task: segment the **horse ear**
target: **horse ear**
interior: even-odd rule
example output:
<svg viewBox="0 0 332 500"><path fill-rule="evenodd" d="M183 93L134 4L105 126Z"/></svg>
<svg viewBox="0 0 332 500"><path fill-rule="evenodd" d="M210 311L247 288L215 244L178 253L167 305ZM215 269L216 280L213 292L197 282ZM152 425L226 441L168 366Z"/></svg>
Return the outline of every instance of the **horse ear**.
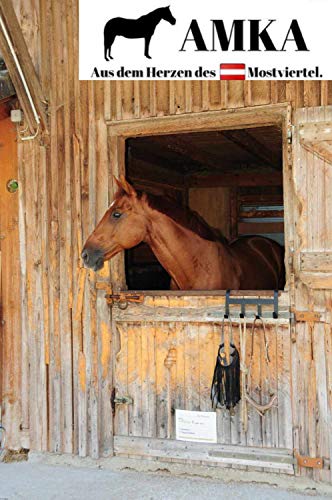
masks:
<svg viewBox="0 0 332 500"><path fill-rule="evenodd" d="M121 174L120 177L120 182L123 190L130 196L135 196L137 195L136 191L132 185L125 179L124 175Z"/></svg>
<svg viewBox="0 0 332 500"><path fill-rule="evenodd" d="M118 180L114 174L113 177L113 178L117 185L122 191L123 187L119 179Z"/></svg>

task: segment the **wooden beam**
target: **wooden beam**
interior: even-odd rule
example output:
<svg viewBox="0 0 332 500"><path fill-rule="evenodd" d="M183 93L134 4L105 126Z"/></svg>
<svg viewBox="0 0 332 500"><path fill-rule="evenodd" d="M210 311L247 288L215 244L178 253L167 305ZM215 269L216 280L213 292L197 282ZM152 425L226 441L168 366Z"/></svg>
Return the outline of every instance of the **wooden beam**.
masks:
<svg viewBox="0 0 332 500"><path fill-rule="evenodd" d="M187 183L188 187L202 187L233 186L282 186L282 172L272 172L268 174L254 173L241 173L230 173L195 176L187 176Z"/></svg>
<svg viewBox="0 0 332 500"><path fill-rule="evenodd" d="M242 235L247 234L254 234L277 233L284 233L284 222L256 222L258 223L250 222L238 222L238 233Z"/></svg>
<svg viewBox="0 0 332 500"><path fill-rule="evenodd" d="M106 124L109 125L109 134L126 138L133 137L153 135L161 135L188 132L193 132L214 130L217 131L238 128L255 128L257 127L277 125L281 126L287 115L287 104L273 104L243 108L189 113L167 116L125 120L118 121L110 120L106 120Z"/></svg>
<svg viewBox="0 0 332 500"><path fill-rule="evenodd" d="M151 183L161 185L165 188L169 187L173 188L178 187L176 188L184 189L185 185L184 180L184 176L176 172L173 172L157 164L139 159L135 158L130 164L129 168L127 168L127 174L132 181L137 181L148 184Z"/></svg>
<svg viewBox="0 0 332 500"><path fill-rule="evenodd" d="M280 170L282 166L281 160L278 156L273 153L263 144L256 139L249 131L245 130L226 130L219 133L255 158L275 169Z"/></svg>
<svg viewBox="0 0 332 500"><path fill-rule="evenodd" d="M222 163L219 157L209 152L197 147L193 141L188 139L185 134L179 134L177 135L168 136L169 149L176 152L182 156L189 158L193 161L198 163L204 167L209 167L215 170L221 167Z"/></svg>
<svg viewBox="0 0 332 500"><path fill-rule="evenodd" d="M175 160L173 162L171 158L167 157L168 151L161 147L158 149L158 153L153 152L148 148L146 144L137 143L133 146L129 146L129 160L136 162L136 160L141 160L143 161L171 171L173 170L175 171L184 170L188 170L188 166L192 172L192 170L198 171L202 171L206 170L206 166L203 165L190 159L183 158L183 162L179 165L179 161Z"/></svg>
<svg viewBox="0 0 332 500"><path fill-rule="evenodd" d="M239 217L243 219L262 218L283 218L284 216L284 210L273 210L275 209L267 210L256 210L255 207L251 207L253 208L249 210L241 210L239 214Z"/></svg>
<svg viewBox="0 0 332 500"><path fill-rule="evenodd" d="M45 105L46 101L44 96L31 58L13 7L12 0L1 0L0 7L0 14L20 65L33 102L40 120L42 129L47 132L47 117L45 109ZM3 56L25 116L27 122L31 131L35 130L37 126L37 122L26 90L4 31L0 27L0 50Z"/></svg>

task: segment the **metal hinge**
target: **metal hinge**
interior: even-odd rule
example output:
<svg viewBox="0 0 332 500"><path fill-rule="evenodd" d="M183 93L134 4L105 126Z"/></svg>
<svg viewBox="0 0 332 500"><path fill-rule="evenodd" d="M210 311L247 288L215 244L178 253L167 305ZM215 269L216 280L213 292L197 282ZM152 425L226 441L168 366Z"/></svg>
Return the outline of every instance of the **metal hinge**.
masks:
<svg viewBox="0 0 332 500"><path fill-rule="evenodd" d="M111 398L111 405L113 413L114 414L115 413L116 405L130 405L134 403L133 398L130 396L129 395L117 396L114 394L116 393L115 388L113 388Z"/></svg>
<svg viewBox="0 0 332 500"><path fill-rule="evenodd" d="M294 125L290 124L289 124L287 128L287 141L289 145L291 145L293 140L293 135Z"/></svg>
<svg viewBox="0 0 332 500"><path fill-rule="evenodd" d="M295 457L297 461L297 465L300 467L313 468L322 469L324 464L324 462L323 458L311 457L298 454L300 453L295 452Z"/></svg>

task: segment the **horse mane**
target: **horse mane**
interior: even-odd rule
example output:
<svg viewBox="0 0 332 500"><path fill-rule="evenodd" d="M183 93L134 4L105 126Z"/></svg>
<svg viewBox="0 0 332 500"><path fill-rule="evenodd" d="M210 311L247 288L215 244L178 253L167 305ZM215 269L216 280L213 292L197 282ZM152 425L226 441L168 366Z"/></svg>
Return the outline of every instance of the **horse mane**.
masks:
<svg viewBox="0 0 332 500"><path fill-rule="evenodd" d="M140 19L151 16L157 12L161 11L165 9L165 7L160 7L158 8L157 8L150 12L144 15L140 16L139 20Z"/></svg>
<svg viewBox="0 0 332 500"><path fill-rule="evenodd" d="M196 211L192 211L189 207L184 207L179 205L172 199L168 197L163 197L145 193L147 202L149 207L160 212L169 217L181 226L190 230L202 238L211 241L219 241L225 244L228 243L227 238L222 234L220 230L211 227ZM143 193L139 192L139 196L141 197Z"/></svg>

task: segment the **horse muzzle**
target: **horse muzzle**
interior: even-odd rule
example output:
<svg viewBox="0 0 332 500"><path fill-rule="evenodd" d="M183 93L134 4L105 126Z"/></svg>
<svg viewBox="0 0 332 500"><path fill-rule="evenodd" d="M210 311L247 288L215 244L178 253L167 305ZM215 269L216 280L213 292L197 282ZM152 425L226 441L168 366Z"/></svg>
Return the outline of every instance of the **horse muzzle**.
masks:
<svg viewBox="0 0 332 500"><path fill-rule="evenodd" d="M84 266L94 270L95 271L97 271L103 268L104 264L104 255L102 251L98 249L89 247L85 248L84 248L81 254L82 259L84 263Z"/></svg>

